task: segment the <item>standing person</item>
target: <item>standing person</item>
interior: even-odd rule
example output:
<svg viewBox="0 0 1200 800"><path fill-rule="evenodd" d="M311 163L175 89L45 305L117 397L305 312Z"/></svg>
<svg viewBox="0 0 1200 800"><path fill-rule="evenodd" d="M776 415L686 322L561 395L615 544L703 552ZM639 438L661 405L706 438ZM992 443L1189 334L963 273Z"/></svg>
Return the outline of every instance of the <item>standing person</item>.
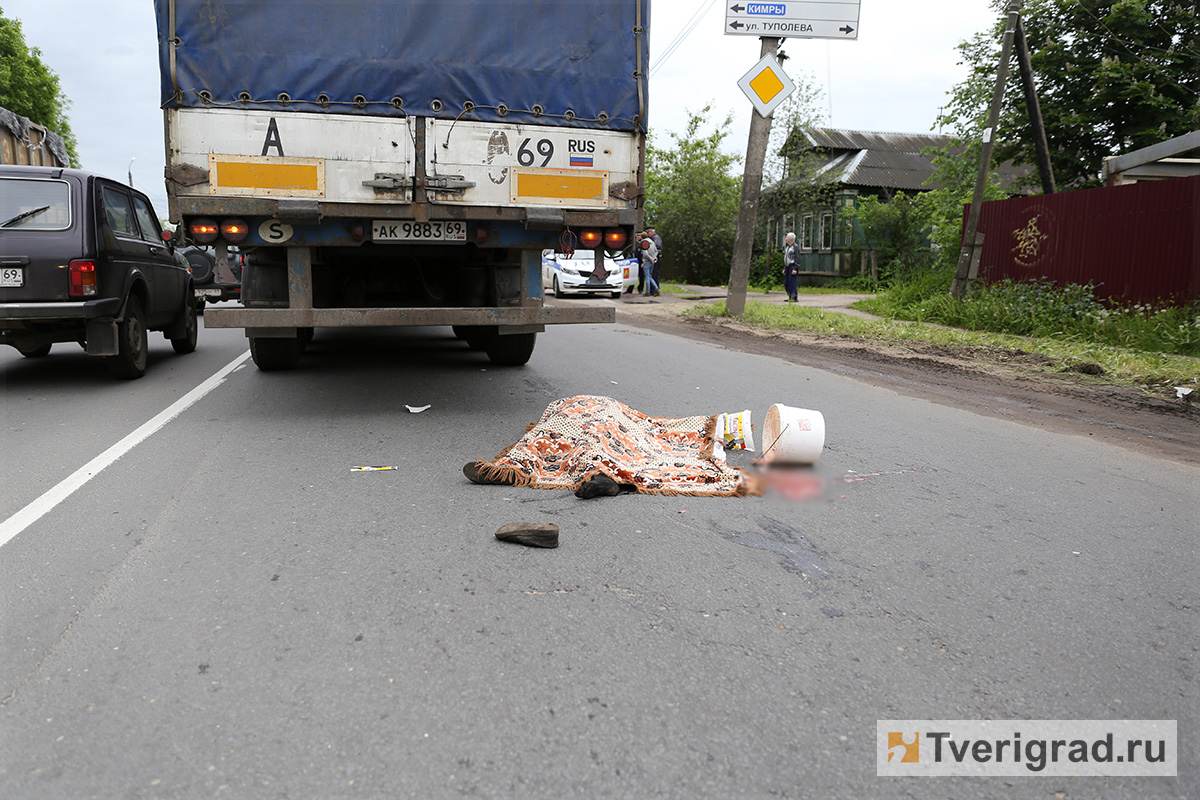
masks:
<svg viewBox="0 0 1200 800"><path fill-rule="evenodd" d="M783 254L784 258L784 281L785 289L788 295L788 302L798 302L797 292L799 247L796 243L794 233L790 232L786 234Z"/></svg>
<svg viewBox="0 0 1200 800"><path fill-rule="evenodd" d="M655 284L655 295L659 294L660 279L659 274L663 252L663 246L661 238L657 234L655 228L648 228L646 234L654 243L657 253L653 266L653 277Z"/></svg>
<svg viewBox="0 0 1200 800"><path fill-rule="evenodd" d="M652 239L647 236L642 238L640 246L642 251L645 276L645 296L654 296L658 294L659 288L654 276L657 270L658 252Z"/></svg>
<svg viewBox="0 0 1200 800"><path fill-rule="evenodd" d="M641 232L636 235L636 241L634 247L634 256L637 261L638 274L636 290L638 294L644 294L644 284L646 272L645 261L641 244L644 237Z"/></svg>

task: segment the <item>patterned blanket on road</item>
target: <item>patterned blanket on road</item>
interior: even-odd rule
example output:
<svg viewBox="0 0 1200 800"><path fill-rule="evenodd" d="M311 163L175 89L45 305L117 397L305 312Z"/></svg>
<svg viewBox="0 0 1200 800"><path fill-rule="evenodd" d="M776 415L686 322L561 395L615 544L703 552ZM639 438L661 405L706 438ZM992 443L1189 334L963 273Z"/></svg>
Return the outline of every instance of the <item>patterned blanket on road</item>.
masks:
<svg viewBox="0 0 1200 800"><path fill-rule="evenodd" d="M534 488L574 490L598 473L604 473L617 482L634 485L639 493L671 495L715 496L737 496L753 493L747 474L713 457L716 416L654 418L609 397L582 395L553 401L521 438L490 462L478 462L481 474L486 478Z"/></svg>

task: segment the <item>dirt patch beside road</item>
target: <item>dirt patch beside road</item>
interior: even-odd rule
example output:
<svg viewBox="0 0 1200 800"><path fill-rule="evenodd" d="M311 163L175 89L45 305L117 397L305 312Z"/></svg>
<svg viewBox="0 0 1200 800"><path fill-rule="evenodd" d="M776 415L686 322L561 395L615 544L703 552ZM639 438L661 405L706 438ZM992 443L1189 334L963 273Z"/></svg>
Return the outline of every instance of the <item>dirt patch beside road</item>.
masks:
<svg viewBox="0 0 1200 800"><path fill-rule="evenodd" d="M725 297L721 294L702 299L662 296L653 299L637 298L618 301L618 323L657 330L745 352L773 356L789 362L819 368L911 396L1060 433L1087 436L1145 454L1200 466L1200 405L1166 400L1136 389L1104 383L1103 378L1080 372L1047 372L1045 356L996 348L957 348L921 343L900 344L864 338L757 329L729 319L678 316L687 307ZM801 295L801 304L841 311L847 308L859 295Z"/></svg>

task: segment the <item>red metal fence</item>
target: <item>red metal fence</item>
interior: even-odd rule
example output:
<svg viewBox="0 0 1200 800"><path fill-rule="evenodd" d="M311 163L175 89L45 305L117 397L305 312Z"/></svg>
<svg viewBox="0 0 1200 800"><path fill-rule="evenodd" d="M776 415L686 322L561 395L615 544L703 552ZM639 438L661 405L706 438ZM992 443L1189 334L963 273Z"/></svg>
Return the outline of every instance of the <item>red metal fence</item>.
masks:
<svg viewBox="0 0 1200 800"><path fill-rule="evenodd" d="M979 230L984 236L980 272L983 281L1048 279L1065 284L1095 284L1097 296L1132 303L1186 303L1200 301L1200 176L986 202L982 207Z"/></svg>

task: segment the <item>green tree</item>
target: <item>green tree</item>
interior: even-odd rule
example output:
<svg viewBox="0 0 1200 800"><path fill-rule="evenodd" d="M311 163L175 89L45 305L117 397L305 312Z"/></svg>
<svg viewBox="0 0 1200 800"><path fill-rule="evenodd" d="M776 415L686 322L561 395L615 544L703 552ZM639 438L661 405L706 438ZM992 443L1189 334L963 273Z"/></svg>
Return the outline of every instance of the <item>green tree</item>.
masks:
<svg viewBox="0 0 1200 800"><path fill-rule="evenodd" d="M879 281L886 283L893 278L909 275L918 268L929 266L931 259L929 246L932 213L931 200L926 192L912 197L901 190L889 199L872 196L859 196L855 205L844 209L847 219L857 226L856 246L878 253Z"/></svg>
<svg viewBox="0 0 1200 800"><path fill-rule="evenodd" d="M45 127L62 138L73 166L80 164L76 149L76 141L70 127L66 111L70 103L61 90L58 76L43 63L40 51L36 48L29 48L25 41L20 21L6 18L0 8L0 106Z"/></svg>
<svg viewBox="0 0 1200 800"><path fill-rule="evenodd" d="M713 128L709 120L712 109L711 102L698 112L688 112L688 122L684 134L670 133L671 146L661 149L651 137L647 145L645 215L647 225L656 228L673 265L682 270L689 281L710 285L723 283L728 277L732 253L737 213L740 201L741 180L732 173L739 160L721 150L732 123L731 114Z"/></svg>
<svg viewBox="0 0 1200 800"><path fill-rule="evenodd" d="M1200 8L1194 0L1030 0L1023 6L1022 17L1056 180L1060 188L1069 189L1098 185L1104 157L1151 145L1200 128ZM989 98L978 90L994 82L1007 0L992 0L998 17L994 28L960 44L960 51L971 72L967 80L955 88L942 122L953 128L968 127L985 113ZM1033 138L1014 58L997 133L996 160L1036 165Z"/></svg>
<svg viewBox="0 0 1200 800"><path fill-rule="evenodd" d="M827 160L822 152L813 148L806 132L821 126L824 119L817 106L822 92L808 81L804 75L795 79L796 91L774 111L767 154L764 165L764 188L760 219L826 204L830 201L833 184L830 175L822 169Z"/></svg>

